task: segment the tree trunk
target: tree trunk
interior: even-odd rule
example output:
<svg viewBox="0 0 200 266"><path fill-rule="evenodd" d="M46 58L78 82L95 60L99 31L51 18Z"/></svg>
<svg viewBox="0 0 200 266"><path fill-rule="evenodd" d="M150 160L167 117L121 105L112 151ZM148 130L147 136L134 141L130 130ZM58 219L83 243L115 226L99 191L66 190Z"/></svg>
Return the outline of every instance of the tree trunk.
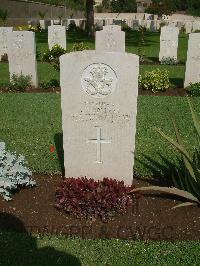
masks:
<svg viewBox="0 0 200 266"><path fill-rule="evenodd" d="M94 37L95 32L94 25L94 8L93 3L94 5L94 0L86 0L86 14L87 22L86 27L88 35L88 36L93 37Z"/></svg>

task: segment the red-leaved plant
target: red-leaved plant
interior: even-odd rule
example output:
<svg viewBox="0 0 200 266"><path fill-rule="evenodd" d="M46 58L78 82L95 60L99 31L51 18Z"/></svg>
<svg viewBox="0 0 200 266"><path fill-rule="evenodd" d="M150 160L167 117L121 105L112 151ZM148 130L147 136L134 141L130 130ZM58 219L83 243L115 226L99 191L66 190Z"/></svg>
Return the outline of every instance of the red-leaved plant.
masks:
<svg viewBox="0 0 200 266"><path fill-rule="evenodd" d="M84 218L88 219L95 220L99 218L104 221L108 220L117 215L122 215L128 212L128 210L132 207L135 200L134 196L129 193L135 186L125 186L123 181L118 181L113 179L105 178L101 181L96 181L93 179L88 179L85 177L81 178L68 178L64 180L56 190L56 208L63 210L68 214L70 214L78 218Z"/></svg>

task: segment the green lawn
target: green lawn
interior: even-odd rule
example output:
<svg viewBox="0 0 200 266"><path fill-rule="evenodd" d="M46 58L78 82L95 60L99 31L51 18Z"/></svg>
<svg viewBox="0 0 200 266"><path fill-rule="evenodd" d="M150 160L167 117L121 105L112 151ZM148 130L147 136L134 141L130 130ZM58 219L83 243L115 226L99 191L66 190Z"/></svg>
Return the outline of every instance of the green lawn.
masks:
<svg viewBox="0 0 200 266"><path fill-rule="evenodd" d="M59 80L59 72L54 69L50 64L46 63L38 62L38 78L39 82L48 81L52 79L56 79ZM0 63L0 84L3 83L8 83L9 79L9 73L8 64L6 63Z"/></svg>
<svg viewBox="0 0 200 266"><path fill-rule="evenodd" d="M34 171L41 172L60 172L60 163L55 157L52 161L49 149L51 144L58 146L59 150L62 148L62 140L60 95L51 93L37 94L13 94L1 94L0 101L0 140L5 141L8 148L16 151L25 155L27 160ZM176 154L172 148L152 129L156 126L160 127L173 137L173 130L168 115L168 108L176 114L178 125L183 133L186 142L190 149L194 149L195 138L190 113L187 105L187 101L185 97L170 97L140 96L138 100L137 133L136 140L136 155L135 168L137 173L141 175L151 175L156 173L152 168L155 163L149 163L147 157L152 158L157 162L163 163L162 155L168 159L175 160ZM197 111L200 112L200 100L197 96L194 101ZM156 170L163 171L160 167Z"/></svg>
<svg viewBox="0 0 200 266"><path fill-rule="evenodd" d="M24 234L6 233L0 233L0 265L5 266L19 266L36 265L45 266L49 265L86 266L95 266L108 265L112 266L131 265L146 265L150 266L161 265L184 265L199 265L199 261L200 247L199 242L180 242L176 243L162 242L147 242L115 240L82 240L77 238L51 237L37 237Z"/></svg>

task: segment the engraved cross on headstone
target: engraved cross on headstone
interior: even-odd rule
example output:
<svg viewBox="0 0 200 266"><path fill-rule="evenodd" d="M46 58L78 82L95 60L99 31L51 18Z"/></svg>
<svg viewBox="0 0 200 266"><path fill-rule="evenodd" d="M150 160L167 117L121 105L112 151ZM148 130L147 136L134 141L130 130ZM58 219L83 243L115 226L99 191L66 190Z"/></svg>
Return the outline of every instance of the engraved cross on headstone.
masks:
<svg viewBox="0 0 200 266"><path fill-rule="evenodd" d="M101 127L96 127L97 131L97 138L95 139L91 139L87 140L87 143L93 143L97 144L97 148L96 163L104 163L101 160L101 144L109 144L112 142L109 140L101 139Z"/></svg>

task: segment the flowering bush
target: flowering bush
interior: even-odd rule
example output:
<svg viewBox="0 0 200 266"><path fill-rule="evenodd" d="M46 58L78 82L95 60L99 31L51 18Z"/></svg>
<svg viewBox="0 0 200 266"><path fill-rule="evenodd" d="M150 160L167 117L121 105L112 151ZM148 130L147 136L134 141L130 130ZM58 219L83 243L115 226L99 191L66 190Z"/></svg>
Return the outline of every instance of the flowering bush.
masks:
<svg viewBox="0 0 200 266"><path fill-rule="evenodd" d="M160 91L164 91L170 87L169 74L170 73L166 70L155 69L155 70L149 72L145 72L144 75L140 75L139 78L139 87L142 89L146 90L150 90L153 92Z"/></svg>
<svg viewBox="0 0 200 266"><path fill-rule="evenodd" d="M35 185L35 180L34 182L31 178L32 172L26 167L26 163L24 157L21 155L17 156L16 153L11 153L5 150L5 144L4 142L0 142L0 195L6 200L11 200L11 195L12 191L17 189L17 188L26 186L26 187Z"/></svg>
<svg viewBox="0 0 200 266"><path fill-rule="evenodd" d="M16 30L19 31L30 31L37 32L41 32L42 30L41 26L38 24L36 25L38 26L26 25L22 25L17 27Z"/></svg>
<svg viewBox="0 0 200 266"><path fill-rule="evenodd" d="M93 220L99 218L104 221L109 219L118 214L123 214L127 213L128 209L132 207L134 200L134 198L128 193L134 188L130 186L125 186L123 181L118 181L111 179L105 178L101 181L96 181L93 179L82 178L75 179L77 178L68 178L64 180L56 190L56 207L61 210L64 210L66 213L71 214L78 218L84 218Z"/></svg>
<svg viewBox="0 0 200 266"><path fill-rule="evenodd" d="M25 91L25 89L32 87L31 77L30 75L24 76L23 74L17 75L18 74L13 74L11 77L11 79L9 85L9 89L13 91Z"/></svg>

